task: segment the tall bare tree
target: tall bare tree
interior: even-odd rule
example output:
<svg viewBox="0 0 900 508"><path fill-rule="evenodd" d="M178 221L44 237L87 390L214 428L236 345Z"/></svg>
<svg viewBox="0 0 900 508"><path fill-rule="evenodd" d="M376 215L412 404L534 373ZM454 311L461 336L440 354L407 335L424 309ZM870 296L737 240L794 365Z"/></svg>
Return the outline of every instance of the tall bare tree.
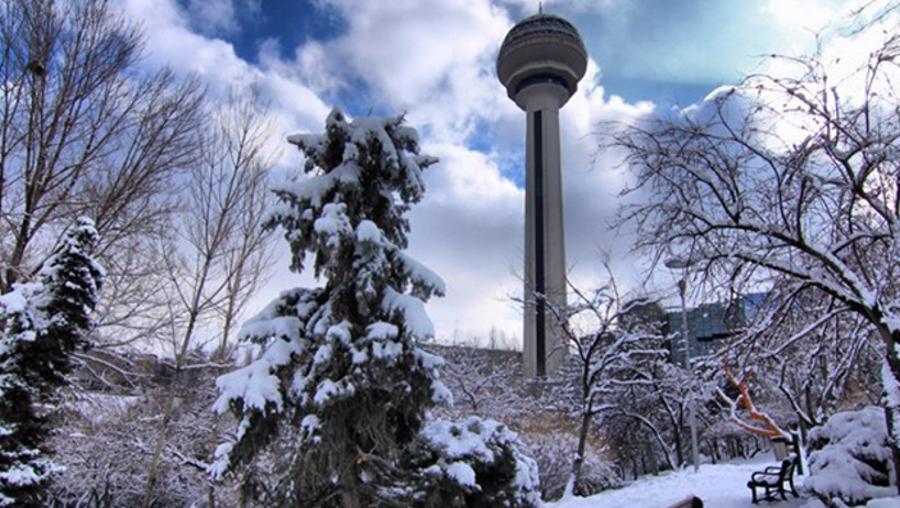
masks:
<svg viewBox="0 0 900 508"><path fill-rule="evenodd" d="M203 90L196 78L179 79L166 69L150 74L140 66L142 38L138 27L115 12L108 0L55 1L51 0L8 0L0 6L0 220L0 292L6 292L14 282L28 278L59 239L72 216L85 215L94 218L101 240L95 252L110 272L98 318L101 333L120 341L148 336L159 326L157 288L149 276L155 254L147 249L168 219L173 203L169 196L177 173L196 159Z"/></svg>
<svg viewBox="0 0 900 508"><path fill-rule="evenodd" d="M725 352L726 360L743 367L768 386L776 388L796 416L804 441L807 429L824 424L828 417L852 395L862 399L875 394L876 400L865 400L869 403L876 403L878 390L870 387L878 385L878 368L882 354L879 341L873 339L873 333L867 321L830 296L808 290L804 298L786 298L778 302L772 298L757 310L753 319ZM772 294L777 295L782 292L776 287Z"/></svg>
<svg viewBox="0 0 900 508"><path fill-rule="evenodd" d="M578 418L578 442L571 473L564 495L584 494L582 487L582 473L591 426L599 415L616 408L621 409L612 396L626 386L634 384L649 384L651 380L635 379L633 372L642 364L651 364L667 358L669 352L664 349L660 323L655 322L663 316L662 309L655 313L656 303L638 297L626 302L619 290L610 268L604 264L606 280L599 288L589 293L568 282L571 303L564 307L548 305L548 310L565 338L567 348L574 352L561 374L563 391L570 390ZM553 390L553 398L560 398L559 387Z"/></svg>
<svg viewBox="0 0 900 508"><path fill-rule="evenodd" d="M271 233L261 227L265 218L268 173L274 161L271 145L265 144L270 131L266 110L255 90L245 95L235 94L227 104L210 112L211 129L201 142L201 155L196 165L191 168L183 199L175 241L169 244L164 260L170 289L170 329L165 345L173 360L175 377L172 385L164 396L164 409L155 446L152 452L144 498L144 507L152 504L154 489L158 481L160 460L166 445L167 435L174 412L174 401L183 369L190 368L189 357L192 350L208 345L210 337L217 337L214 358L224 359L231 349L229 338L235 322L250 297L267 275L269 266Z"/></svg>
<svg viewBox="0 0 900 508"><path fill-rule="evenodd" d="M779 279L779 299L830 297L841 312L807 315L810 325L849 313L866 323L863 331L879 341L885 362L881 371L885 405L896 461L900 465L900 363L900 292L897 254L900 243L900 109L896 84L900 54L900 3L871 2L858 14L869 19L859 30L864 40L881 39L859 66L842 70L856 55L844 53L842 63L820 51L805 57L775 58L785 73L752 75L738 86L721 90L699 106L667 119L657 119L615 131L603 144L624 147L637 179L638 204L625 210L625 218L635 220L639 231L638 247L657 254L668 251L695 261L710 282L751 286Z"/></svg>

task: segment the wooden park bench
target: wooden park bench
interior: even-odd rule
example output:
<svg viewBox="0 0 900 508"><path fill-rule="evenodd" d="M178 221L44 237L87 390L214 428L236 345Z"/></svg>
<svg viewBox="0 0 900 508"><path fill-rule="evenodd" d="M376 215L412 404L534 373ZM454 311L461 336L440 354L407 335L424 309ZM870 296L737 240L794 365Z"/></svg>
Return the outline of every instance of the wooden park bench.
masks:
<svg viewBox="0 0 900 508"><path fill-rule="evenodd" d="M757 496L757 488L764 489L766 501L774 499L774 493L780 494L782 500L787 500L785 486L788 485L794 497L798 497L793 480L794 471L797 463L797 457L791 456L782 461L781 466L773 466L767 467L762 471L758 471L753 473L750 480L746 485L751 489L752 495L752 501L755 505L759 500Z"/></svg>

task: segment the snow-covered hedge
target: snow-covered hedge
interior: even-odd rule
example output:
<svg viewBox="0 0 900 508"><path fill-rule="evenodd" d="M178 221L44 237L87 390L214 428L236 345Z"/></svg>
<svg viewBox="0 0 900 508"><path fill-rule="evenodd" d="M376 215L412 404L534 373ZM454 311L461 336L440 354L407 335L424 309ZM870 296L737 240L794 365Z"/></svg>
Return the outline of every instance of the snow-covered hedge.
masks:
<svg viewBox="0 0 900 508"><path fill-rule="evenodd" d="M541 475L541 492L544 500L558 499L563 495L567 483L570 479L578 444L577 435L570 432L542 428L540 432L523 433L522 440L526 446L525 452L536 461ZM586 447L578 494L585 496L592 495L607 489L619 487L624 483L619 475L613 468L613 464L610 460L608 450L595 448L593 441L589 440Z"/></svg>
<svg viewBox="0 0 900 508"><path fill-rule="evenodd" d="M435 420L428 422L408 449L406 460L414 473L414 497L417 503L432 507L460 507L483 506L525 507L540 506L539 480L537 464L523 452L523 446L516 434L495 420L470 417L460 424L444 420Z"/></svg>
<svg viewBox="0 0 900 508"><path fill-rule="evenodd" d="M896 495L896 487L889 487L889 479L893 473L891 452L888 442L884 410L878 407L870 406L861 410L836 413L822 426L814 429L810 434L810 450L809 463L811 475L805 482L805 487L826 503L837 498L849 505L863 505L871 499Z"/></svg>

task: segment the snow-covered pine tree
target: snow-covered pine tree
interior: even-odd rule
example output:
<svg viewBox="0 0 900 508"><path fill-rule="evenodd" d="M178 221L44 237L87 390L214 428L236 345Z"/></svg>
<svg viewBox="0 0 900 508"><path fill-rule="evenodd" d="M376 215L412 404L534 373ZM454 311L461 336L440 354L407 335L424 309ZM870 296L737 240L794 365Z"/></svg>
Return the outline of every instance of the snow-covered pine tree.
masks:
<svg viewBox="0 0 900 508"><path fill-rule="evenodd" d="M90 256L98 235L91 219L79 218L75 226L42 266L34 282L16 284L10 292L0 297L0 506L38 506L41 493L55 469L43 444L49 430L48 424L54 391L65 383L65 374L71 369L70 355L76 348L85 344L92 324L90 314L96 306L104 275L103 268Z"/></svg>
<svg viewBox="0 0 900 508"><path fill-rule="evenodd" d="M217 379L220 395L214 409L220 413L232 409L239 420L235 441L220 445L210 472L216 477L252 457L270 443L280 425L291 425L301 434L296 450L291 450L274 504L298 506L377 506L398 489L390 489L404 474L399 463L403 446L413 441L422 426L426 408L451 396L438 377L437 368L443 360L420 349L418 343L433 336L433 326L424 309L425 300L445 292L442 279L404 253L409 225L404 213L423 196L422 170L437 160L419 153L416 130L403 125L403 117L348 119L336 109L327 117L325 134L292 136L288 139L305 154L304 176L274 188L278 201L268 225L282 228L292 250L291 270L302 272L306 255L313 254L315 276L325 279L325 287L286 291L240 330L241 338L260 344L264 351L255 362Z"/></svg>

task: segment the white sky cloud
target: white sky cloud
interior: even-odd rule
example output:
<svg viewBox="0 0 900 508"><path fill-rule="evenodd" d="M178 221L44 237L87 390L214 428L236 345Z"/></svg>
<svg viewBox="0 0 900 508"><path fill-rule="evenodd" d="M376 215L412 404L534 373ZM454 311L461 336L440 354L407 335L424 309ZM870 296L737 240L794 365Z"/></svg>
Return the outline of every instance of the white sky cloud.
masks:
<svg viewBox="0 0 900 508"><path fill-rule="evenodd" d="M822 2L818 0L793 0L788 2L781 0L769 0L763 9L776 23L788 29L800 29L812 32L820 30L838 15L842 13L839 5Z"/></svg>
<svg viewBox="0 0 900 508"><path fill-rule="evenodd" d="M428 304L440 337L471 334L483 336L494 326L511 335L521 336L520 315L507 297L521 288L514 272L521 272L524 192L502 172L510 157L524 146L524 114L509 100L494 74L494 59L500 43L513 21L505 7L486 0L407 0L389 1L319 0L338 11L346 22L346 31L327 41L311 40L294 49L286 60L278 39L261 40L257 64L240 58L230 43L207 34L210 26L236 31L233 0L216 0L228 6L213 14L189 2L187 11L173 0L119 0L126 14L145 23L150 65L168 64L178 71L200 73L214 93L255 81L271 101L277 120L274 135L280 139L290 132L318 130L331 106L323 97L335 97L337 89L353 94L352 86L365 85L375 107L395 112L406 111L410 123L422 131L424 150L441 158L440 164L427 169L427 195L412 213L411 253L442 275L448 283L448 297ZM561 116L568 258L580 280L592 281L598 272L598 251L616 251L625 242L607 230L624 177L611 169L610 156L596 157L596 142L592 135L601 120L623 120L655 111L652 103L630 104L617 97L610 98L597 83L601 68L592 60L589 73ZM259 298L261 304L285 288L310 281L286 274L286 256L273 282ZM294 150L285 150L283 164L298 167L300 157ZM637 278L634 263L623 263L622 270ZM793 14L783 9L772 13L788 21ZM608 0L600 7L614 10L620 2ZM553 2L587 10L585 3ZM491 147L485 149L480 137L490 135Z"/></svg>

